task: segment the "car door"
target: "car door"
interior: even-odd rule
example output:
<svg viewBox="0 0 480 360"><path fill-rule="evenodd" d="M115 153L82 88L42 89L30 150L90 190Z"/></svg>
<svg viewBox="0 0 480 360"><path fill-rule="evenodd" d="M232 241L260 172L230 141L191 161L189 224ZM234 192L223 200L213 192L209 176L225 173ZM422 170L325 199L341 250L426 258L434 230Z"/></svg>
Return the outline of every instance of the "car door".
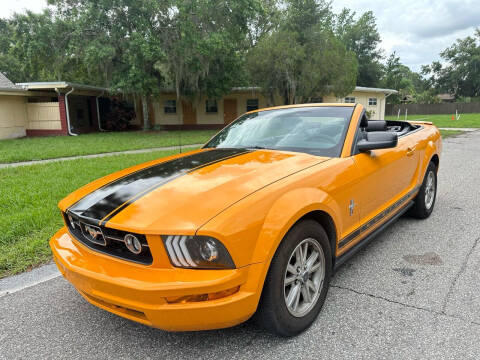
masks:
<svg viewBox="0 0 480 360"><path fill-rule="evenodd" d="M416 168L417 156L414 145L407 135L398 139L398 143L395 148L374 150L367 152L354 154L353 158L360 176L357 186L356 201L360 211L360 224L365 223L402 197L411 188Z"/></svg>

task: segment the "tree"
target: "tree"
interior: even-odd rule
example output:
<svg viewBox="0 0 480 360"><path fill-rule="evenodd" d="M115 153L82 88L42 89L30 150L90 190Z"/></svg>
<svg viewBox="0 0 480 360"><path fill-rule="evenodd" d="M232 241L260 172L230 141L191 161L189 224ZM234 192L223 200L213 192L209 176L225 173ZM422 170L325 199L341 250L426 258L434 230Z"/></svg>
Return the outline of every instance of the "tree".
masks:
<svg viewBox="0 0 480 360"><path fill-rule="evenodd" d="M382 55L379 46L381 40L377 29L376 22L373 12L369 11L364 13L357 19L355 19L355 12L348 9L344 9L336 18L334 25L334 32L346 46L347 50L354 52L357 58L358 66L357 85L362 86L378 86L382 75L382 66L380 62Z"/></svg>
<svg viewBox="0 0 480 360"><path fill-rule="evenodd" d="M433 99L434 95L420 74L412 71L406 66L400 62L400 59L394 51L388 58L384 66L384 73L380 83L382 87L394 89L399 91L399 94L389 96L388 99L389 103L399 103L404 97L411 96L413 100L421 102L426 102L430 103L436 101Z"/></svg>
<svg viewBox="0 0 480 360"><path fill-rule="evenodd" d="M353 90L356 78L357 64L354 54L347 50L340 40L332 33L330 24L331 14L329 4L312 0L292 0L286 2L287 7L274 31L265 34L249 52L247 59L247 66L252 82L261 87L263 92L267 95L270 104L275 104L275 96L282 96L285 103L294 103L308 101L314 98L332 93L338 96L344 96Z"/></svg>
<svg viewBox="0 0 480 360"><path fill-rule="evenodd" d="M480 28L477 28L473 36L469 36L464 39L459 39L451 46L440 53L440 55L445 61L445 65L438 62L434 62L430 65L422 67L422 73L428 77L428 81L439 91L453 94L457 97L475 97L480 96Z"/></svg>
<svg viewBox="0 0 480 360"><path fill-rule="evenodd" d="M50 81L66 78L65 73L70 77L81 77L85 70L71 52L66 36L73 30L70 24L57 20L49 10L36 14L29 11L24 14L14 14L12 19L0 21L0 27L2 31L2 39L0 45L0 54L2 66L0 70L14 81Z"/></svg>
<svg viewBox="0 0 480 360"><path fill-rule="evenodd" d="M165 77L160 66L165 57L160 40L156 35L159 29L165 26L164 21L170 5L168 1L147 0L141 1L125 0L49 0L49 3L56 6L59 19L74 24L74 30L68 35L70 47L74 49L75 57L81 61L86 68L86 73L96 78L95 84L109 87L114 92L121 92L131 94L142 98L144 122L144 129L148 128L148 98L158 93L165 84Z"/></svg>
<svg viewBox="0 0 480 360"><path fill-rule="evenodd" d="M174 7L175 11L170 11L167 27L157 34L162 38L165 51L167 55L165 67L171 75L178 97L185 95L193 99L195 94L202 93L213 98L218 98L230 91L232 87L240 84L244 78L243 55L248 46L247 35L249 31L249 24L260 10L259 2L255 0L229 0L225 1L211 0L177 0Z"/></svg>
<svg viewBox="0 0 480 360"><path fill-rule="evenodd" d="M20 69L20 60L11 54L11 48L13 47L14 41L13 42L14 33L13 28L9 20L0 19L0 34L3 34L0 38L0 71L5 74L8 78L14 82L18 82L22 80L22 75Z"/></svg>

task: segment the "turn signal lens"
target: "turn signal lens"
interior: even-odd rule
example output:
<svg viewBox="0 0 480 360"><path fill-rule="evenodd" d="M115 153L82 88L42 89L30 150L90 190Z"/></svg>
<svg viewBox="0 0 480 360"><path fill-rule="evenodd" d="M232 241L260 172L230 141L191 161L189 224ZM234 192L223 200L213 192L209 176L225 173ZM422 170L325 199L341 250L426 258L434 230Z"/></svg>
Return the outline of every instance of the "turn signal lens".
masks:
<svg viewBox="0 0 480 360"><path fill-rule="evenodd" d="M75 229L75 223L73 217L69 214L68 213L68 218L70 225L73 228L71 229Z"/></svg>
<svg viewBox="0 0 480 360"><path fill-rule="evenodd" d="M179 303L198 302L223 298L234 294L239 291L239 286L233 288L214 293L204 294L190 295L178 297L167 297L166 299L167 303Z"/></svg>
<svg viewBox="0 0 480 360"><path fill-rule="evenodd" d="M209 269L234 269L235 265L228 251L220 241L214 238L206 236L164 235L162 238L171 263L174 267L186 268Z"/></svg>

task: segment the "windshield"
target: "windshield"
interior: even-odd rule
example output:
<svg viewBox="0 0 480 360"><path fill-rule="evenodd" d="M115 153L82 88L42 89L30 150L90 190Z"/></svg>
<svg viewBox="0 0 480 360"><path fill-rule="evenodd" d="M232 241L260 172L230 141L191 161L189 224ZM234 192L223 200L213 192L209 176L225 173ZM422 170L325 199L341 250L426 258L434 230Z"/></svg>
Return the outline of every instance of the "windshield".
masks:
<svg viewBox="0 0 480 360"><path fill-rule="evenodd" d="M339 157L341 153L345 136L354 107L333 106L311 107L305 107L267 110L243 115L221 131L204 146L204 148L260 148L303 152L321 156Z"/></svg>

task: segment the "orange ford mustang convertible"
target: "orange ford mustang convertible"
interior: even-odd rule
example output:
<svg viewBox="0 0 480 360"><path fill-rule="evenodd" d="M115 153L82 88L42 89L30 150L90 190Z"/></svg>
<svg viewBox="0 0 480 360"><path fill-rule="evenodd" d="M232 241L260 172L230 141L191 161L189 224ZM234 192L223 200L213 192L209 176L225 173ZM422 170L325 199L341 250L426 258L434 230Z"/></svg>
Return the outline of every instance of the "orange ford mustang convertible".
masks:
<svg viewBox="0 0 480 360"><path fill-rule="evenodd" d="M269 331L286 337L297 334L312 324L324 303L332 273L354 253L406 211L419 219L431 215L435 202L441 140L438 129L430 123L391 121L369 121L362 106L358 104L305 104L264 109L245 114L222 130L200 149L141 164L99 179L75 191L58 203L66 225L53 236L50 243L56 263L62 273L90 303L113 313L144 324L172 331L197 330L229 327L247 320L254 314Z"/></svg>

